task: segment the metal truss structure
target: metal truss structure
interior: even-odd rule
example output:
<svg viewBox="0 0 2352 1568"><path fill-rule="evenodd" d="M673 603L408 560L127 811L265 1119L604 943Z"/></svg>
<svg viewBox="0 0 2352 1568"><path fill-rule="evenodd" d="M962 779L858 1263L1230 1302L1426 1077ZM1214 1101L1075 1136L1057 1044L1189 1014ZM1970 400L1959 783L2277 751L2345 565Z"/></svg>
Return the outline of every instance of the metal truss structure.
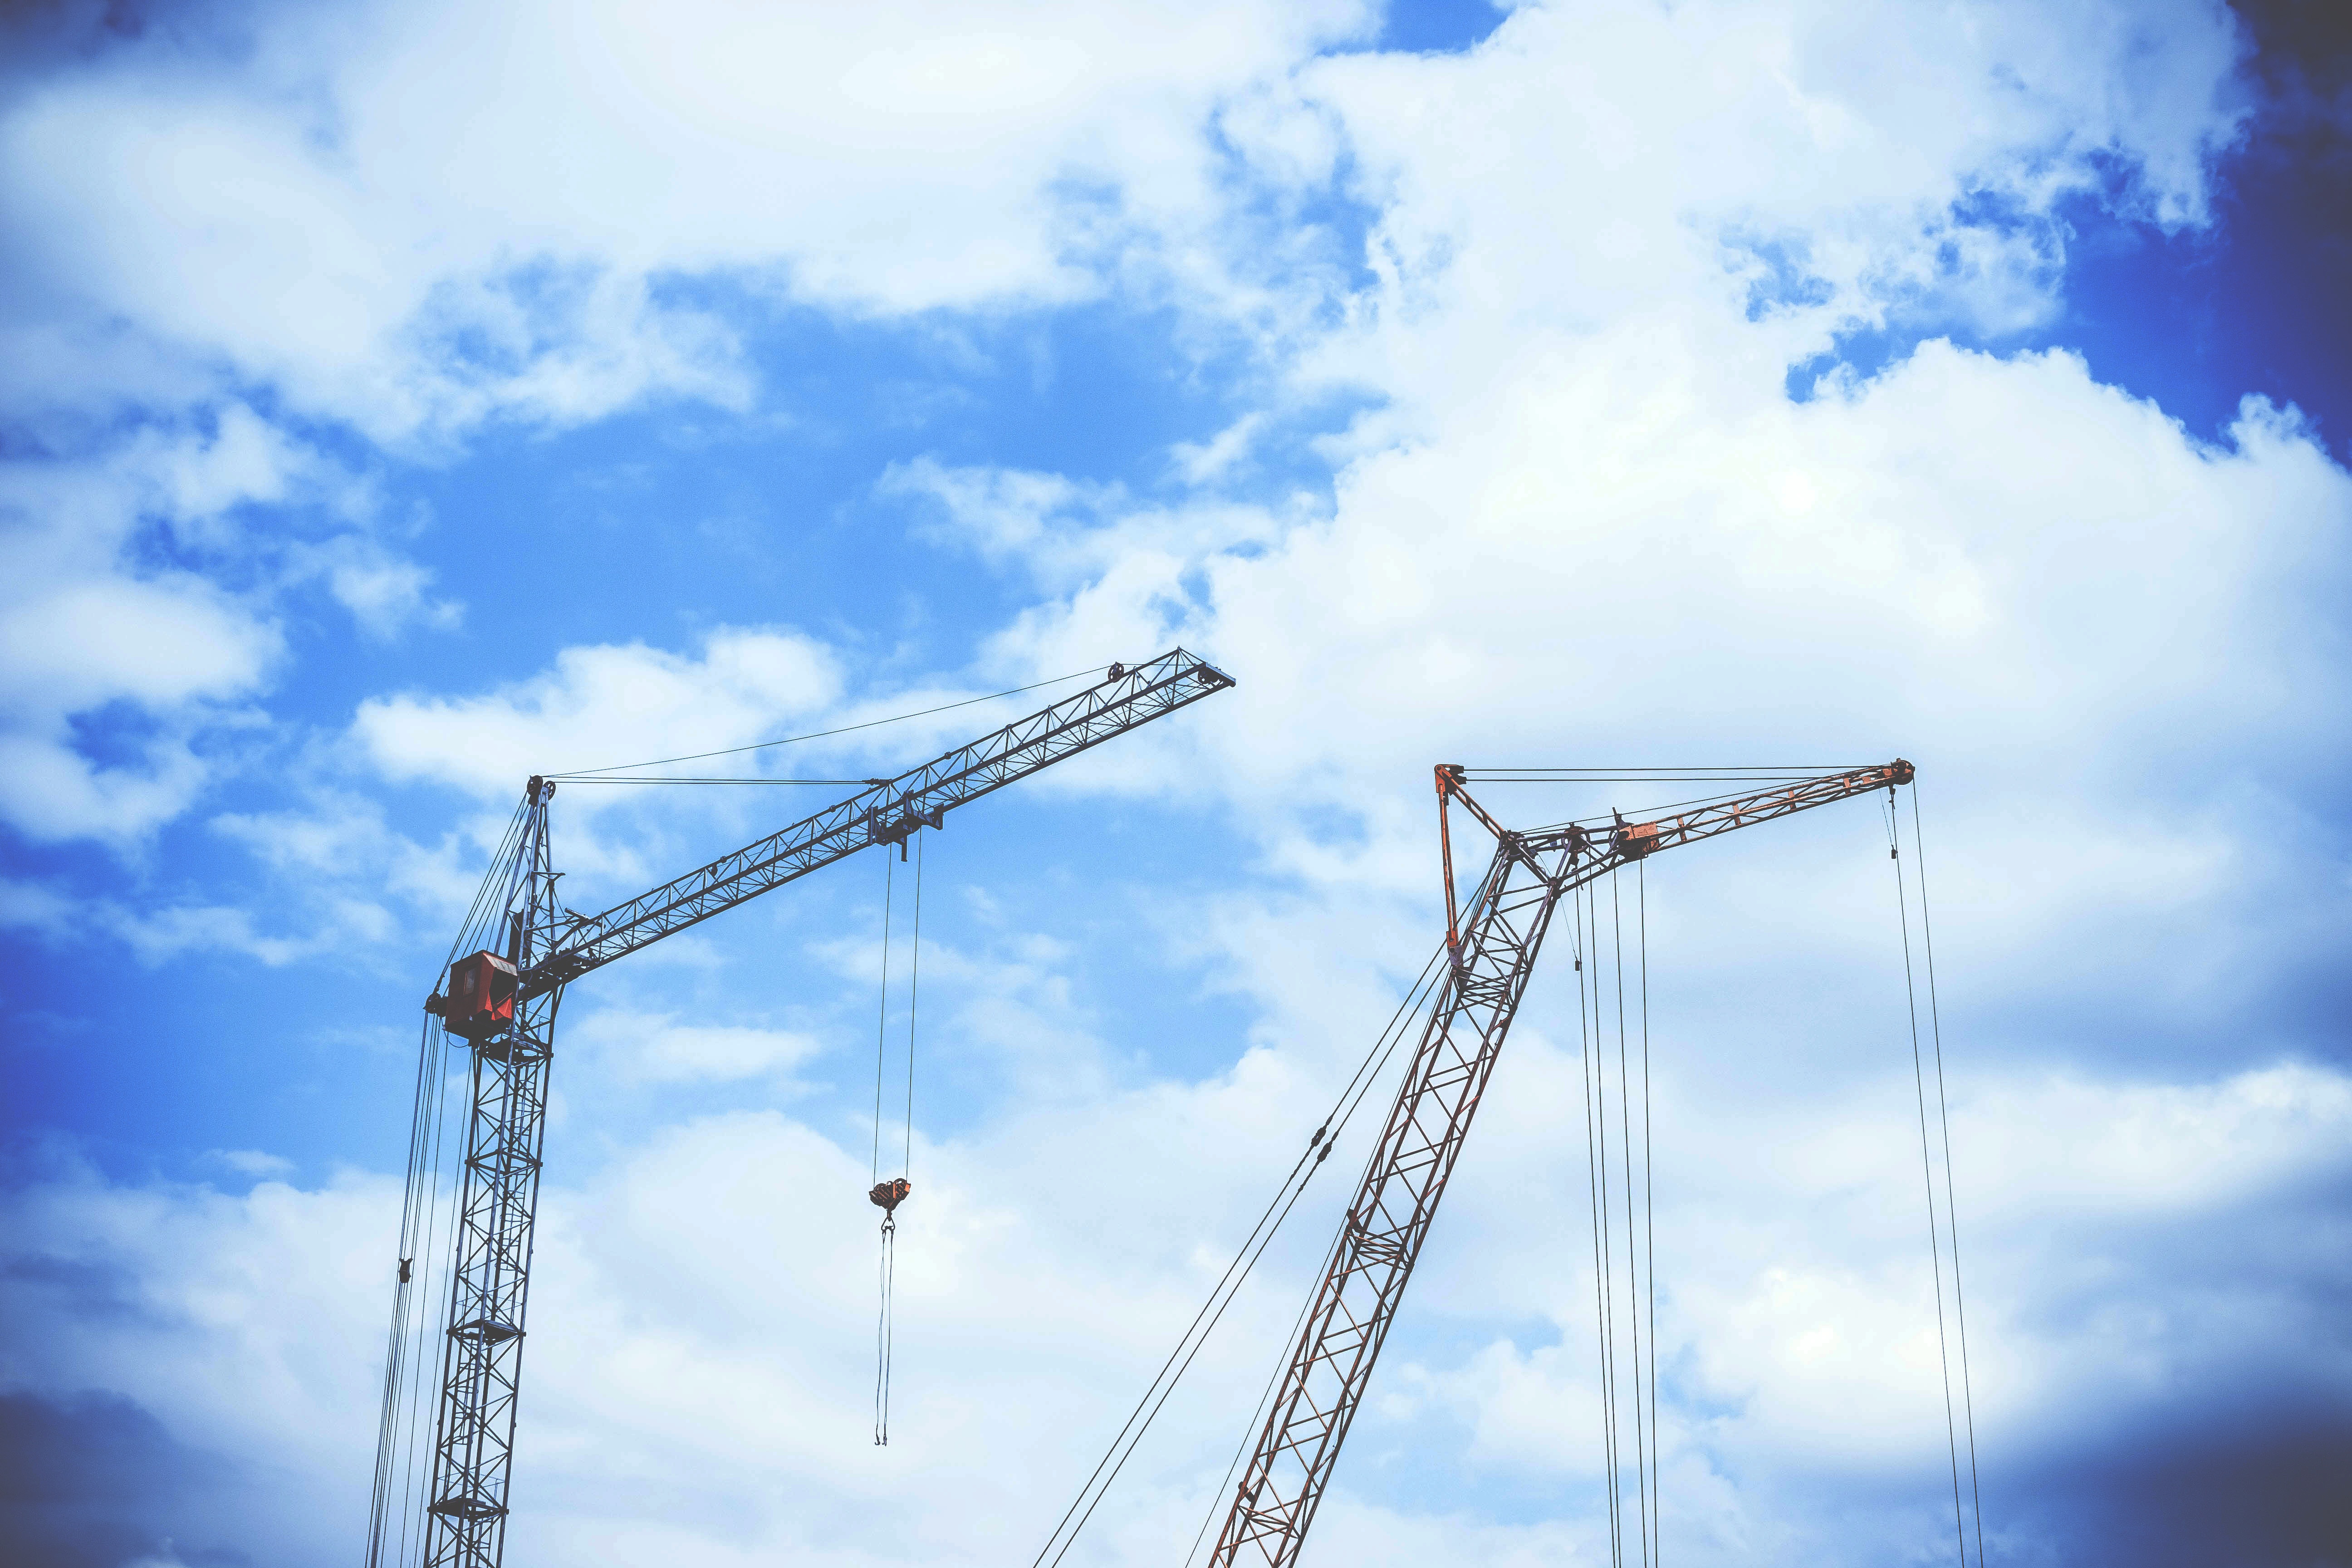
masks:
<svg viewBox="0 0 2352 1568"><path fill-rule="evenodd" d="M940 826L945 812L1232 685L1232 679L1179 647L887 782L883 782L782 831L581 923L520 978L525 994L546 991L661 938L875 844L901 844L915 829Z"/></svg>
<svg viewBox="0 0 2352 1568"><path fill-rule="evenodd" d="M1653 853L1912 781L1912 764L1899 760L1886 766L1829 775L1707 805L1671 817L1593 830L1576 824L1521 833L1503 828L1467 795L1458 766L1436 770L1442 825L1449 804L1462 804L1497 839L1494 859L1457 923L1448 829L1444 837L1451 967L1353 1201L1209 1561L1213 1568L1289 1568L1300 1551L1528 980L1555 909L1565 894Z"/></svg>
<svg viewBox="0 0 2352 1568"><path fill-rule="evenodd" d="M1131 668L1113 665L1110 679L908 772L591 919L561 910L548 845L548 812L554 784L531 778L501 908L507 962L514 977L510 1016L467 1029L472 1058L464 1162L458 1176L456 1242L421 1549L425 1568L496 1568L503 1555L530 1271L556 1016L565 985L587 972L871 846L902 845L919 829L941 827L947 812L1233 685L1232 678L1180 648ZM379 1495L368 1560L373 1568L384 1561L388 1448L378 1456ZM383 1444L392 1442L393 1394L388 1393Z"/></svg>
<svg viewBox="0 0 2352 1568"><path fill-rule="evenodd" d="M456 1215L456 1246L422 1558L427 1568L499 1563L502 1552L537 1197L541 1167L549 1073L560 993L547 992L516 1001L509 1026L473 1043L469 1100ZM532 779L507 905L509 961L519 968L551 950L558 926L547 813L554 785Z"/></svg>

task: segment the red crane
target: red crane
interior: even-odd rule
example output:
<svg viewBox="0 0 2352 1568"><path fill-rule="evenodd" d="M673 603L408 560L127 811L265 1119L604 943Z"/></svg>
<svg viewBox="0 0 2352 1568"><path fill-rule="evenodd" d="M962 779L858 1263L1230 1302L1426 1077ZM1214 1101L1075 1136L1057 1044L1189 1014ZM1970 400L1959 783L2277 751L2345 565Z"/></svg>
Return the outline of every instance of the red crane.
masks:
<svg viewBox="0 0 2352 1568"><path fill-rule="evenodd" d="M1829 774L1699 806L1671 816L1595 830L1576 824L1522 832L1505 828L1467 795L1458 765L1436 768L1447 900L1449 971L1343 1225L1217 1540L1211 1568L1290 1568L1302 1547L1531 973L1556 906L1571 890L1663 850L1912 782L1914 767L1900 759L1884 766ZM1494 858L1463 910L1456 909L1447 808L1457 802L1496 839Z"/></svg>

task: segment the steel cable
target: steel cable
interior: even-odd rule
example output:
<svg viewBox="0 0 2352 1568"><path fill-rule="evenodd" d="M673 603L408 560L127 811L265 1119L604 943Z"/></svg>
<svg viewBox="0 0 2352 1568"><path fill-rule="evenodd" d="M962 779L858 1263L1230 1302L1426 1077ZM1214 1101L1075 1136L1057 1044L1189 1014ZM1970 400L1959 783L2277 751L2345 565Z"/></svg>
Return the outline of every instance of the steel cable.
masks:
<svg viewBox="0 0 2352 1568"><path fill-rule="evenodd" d="M1643 1397L1643 1344L1640 1306L1642 1273L1641 1260L1635 1237L1630 1121L1630 1082L1622 933L1622 899L1618 871L1612 868L1610 878L1612 900L1612 952L1618 1021L1620 1071L1621 1157L1624 1164L1623 1199L1625 1207L1629 1320L1633 1384L1637 1521L1640 1559L1645 1565L1649 1563L1649 1495Z"/></svg>
<svg viewBox="0 0 2352 1568"><path fill-rule="evenodd" d="M384 1568L388 1543L393 1563L405 1563L410 1556L416 1495L416 1450L425 1426L422 1406L428 1384L418 1373L427 1361L442 1196L442 1146L446 1124L446 1033L430 1016L422 1026L399 1232L399 1260L405 1278L395 1280L395 1298L388 1333L377 1456L373 1480L366 1563L369 1568ZM461 953L480 943L499 905L496 895L511 893L511 868L530 809L527 801L514 810L436 978L436 984ZM390 1542L395 1472L400 1498L397 1539Z"/></svg>
<svg viewBox="0 0 2352 1568"><path fill-rule="evenodd" d="M1909 939L1907 894L1899 852L1899 819L1890 787L1885 810L1898 897L1898 908L1922 1154L1922 1166L1930 1226L1931 1256L1941 1376L1946 1410L1958 1562L1965 1568L1968 1559L1967 1535L1959 1478L1958 1442L1950 1374L1950 1352L1948 1345L1942 1285L1942 1242L1933 1180L1932 1149L1925 1102L1925 1068L1917 1026L1913 960Z"/></svg>
<svg viewBox="0 0 2352 1568"><path fill-rule="evenodd" d="M917 1015L919 982L920 933L924 874L923 868L926 836L919 831L914 834L916 879L912 934L910 943L910 975L908 1033L908 1058L901 1177L911 1175L911 1126L914 1092Z"/></svg>
<svg viewBox="0 0 2352 1568"><path fill-rule="evenodd" d="M1224 1313L1352 1118L1404 1033L1397 1027L1425 993L1433 997L1431 982L1445 952L1442 946L1434 952L1360 1065L1231 1261L1034 1560L1031 1568L1060 1564Z"/></svg>
<svg viewBox="0 0 2352 1568"><path fill-rule="evenodd" d="M1215 1518L1234 1475L1258 1429L1259 1420L1281 1376L1289 1364L1289 1346L1296 1342L1316 1298L1311 1293L1303 1299L1290 1328L1282 1342L1227 1468L1211 1497L1211 1501L1185 1560L1184 1568L1190 1567ZM1328 1271L1339 1240L1337 1235L1327 1248L1318 1271Z"/></svg>
<svg viewBox="0 0 2352 1568"><path fill-rule="evenodd" d="M548 779L583 783L593 777L639 768L668 765L678 763L740 754L906 721L1060 684L1108 669L1107 664L1016 688L923 710L830 730L709 752L547 774Z"/></svg>
<svg viewBox="0 0 2352 1568"><path fill-rule="evenodd" d="M877 1057L869 1181L877 1184L880 1181L878 1162L887 1044L887 1016L890 960L890 933L895 863L887 853L883 857L886 868L885 907L882 927L881 973L877 1008Z"/></svg>
<svg viewBox="0 0 2352 1568"><path fill-rule="evenodd" d="M1972 1385L1957 1228L1957 1205L1951 1162L1951 1147L1940 1028L1936 968L1925 864L1918 786L1914 779L1912 799L1914 809L1914 860L1919 880L1922 929L1930 1002L1931 1037L1933 1042L1946 1179L1946 1224L1951 1257L1969 1475L1969 1485L1979 1568L1984 1562L1984 1536L1981 1517L1981 1498L1973 1417Z"/></svg>
<svg viewBox="0 0 2352 1568"><path fill-rule="evenodd" d="M1189 1567L1224 1499L1224 1492L1258 1428L1258 1420L1281 1375L1289 1364L1288 1347L1296 1342L1315 1299L1311 1292L1303 1301L1243 1431L1243 1435L1219 1486L1212 1495L1210 1506L1185 1561L1185 1568ZM1339 1129L1343 1131L1346 1124L1364 1098L1364 1093L1357 1090L1359 1081L1364 1079L1367 1064L1370 1064L1371 1078L1376 1079L1379 1072L1402 1039L1402 1033L1390 1038L1390 1033L1421 994L1444 951L1441 947L1435 951L1394 1015L1384 1027L1380 1040L1376 1040L1374 1048L1379 1054L1376 1065L1373 1053L1369 1052L1341 1092L1339 1101L1348 1101L1351 1093L1355 1098L1339 1120ZM1342 1237L1336 1233L1326 1250L1318 1274L1327 1272ZM1339 1132L1334 1131L1326 1142L1335 1142ZM1365 1081L1364 1089L1368 1093L1370 1082ZM1387 1042L1385 1049L1381 1049L1381 1039Z"/></svg>
<svg viewBox="0 0 2352 1568"><path fill-rule="evenodd" d="M1646 938L1646 861L1636 862L1639 910L1640 1001L1643 1100L1643 1210L1646 1264L1646 1325L1649 1336L1650 1462L1651 1495L1649 1533L1652 1563L1662 1562L1660 1526L1663 1479L1660 1463L1657 1411L1658 1382L1656 1365L1654 1208L1654 1205L1652 1111Z"/></svg>
<svg viewBox="0 0 2352 1568"><path fill-rule="evenodd" d="M887 1210L881 1227L880 1301L877 1321L877 1362L875 1433L875 1446L888 1445L888 1416L895 1354L895 1210ZM902 1138L902 1165L898 1180L904 1183L911 1168L911 1127L917 999L919 994L923 849L921 834L916 839L916 886L910 954L910 981L908 1019L907 1086ZM886 869L885 952L883 981L885 1020L877 1033L877 1061L875 1121L875 1180L878 1185L878 1150L884 1073L882 1036L887 1034L887 953L890 903Z"/></svg>
<svg viewBox="0 0 2352 1568"><path fill-rule="evenodd" d="M1576 921L1581 1080L1584 1099L1588 1150L1588 1178L1594 1267L1596 1337L1601 1361L1601 1433L1604 1451L1605 1509L1612 1566L1622 1568L1622 1553L1612 1307L1614 1292L1613 1259L1608 1251L1605 1126L1605 1081L1600 1075L1600 1055L1603 1032L1597 901L1590 884L1570 893ZM1585 1030L1587 955L1591 956L1591 1026L1589 1037ZM1589 949L1584 940L1589 924L1591 938Z"/></svg>

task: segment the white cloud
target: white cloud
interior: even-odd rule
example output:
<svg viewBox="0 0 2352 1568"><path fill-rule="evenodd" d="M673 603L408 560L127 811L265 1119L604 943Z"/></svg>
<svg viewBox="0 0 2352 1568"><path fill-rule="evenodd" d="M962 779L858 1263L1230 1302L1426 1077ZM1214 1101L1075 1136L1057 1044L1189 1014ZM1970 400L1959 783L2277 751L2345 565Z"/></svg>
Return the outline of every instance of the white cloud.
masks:
<svg viewBox="0 0 2352 1568"><path fill-rule="evenodd" d="M280 611L291 589L318 577L373 636L390 637L413 621L447 623L455 609L425 597L432 575L373 536L373 500L364 481L238 401L99 441L81 454L21 460L0 470L0 513L10 524L0 555L8 568L0 596L0 815L36 840L90 837L129 846L187 809L260 718L252 705L266 696L287 655Z"/></svg>
<svg viewBox="0 0 2352 1568"><path fill-rule="evenodd" d="M585 1184L551 1185L543 1199L523 1429L532 1480L515 1538L551 1563L604 1561L615 1538L661 1542L682 1563L814 1550L846 1563L946 1556L1039 1540L1292 1150L1284 1111L1311 1104L1277 1058L1257 1056L1227 1079L1100 1095L1081 1117L1024 1110L917 1153L918 1197L902 1212L898 1406L887 1455L869 1447L874 1236L856 1154L773 1112L728 1113L656 1131ZM289 1556L347 1528L353 1510L250 1509L245 1487L299 1476L306 1497L359 1495L395 1192L347 1177L312 1192L265 1181L240 1199L194 1187L112 1186L68 1170L10 1196L12 1384L41 1396L121 1387L163 1418L177 1441L248 1467L193 1519L249 1510L245 1534ZM1658 1228L1666 1255L1668 1522L1698 1561L1804 1561L1821 1543L1800 1510L1724 1478L1901 1472L1942 1456L1927 1285L1905 1176L1908 1081L1860 1085L1820 1135L1888 1150L1883 1168L1825 1199L1716 1157L1678 1160ZM2290 1335L2244 1337L2248 1310L2284 1327L2331 1289L2325 1261L2251 1276L2224 1311L2200 1279L2152 1267L2186 1235L2222 1236L2341 1172L2349 1089L2339 1075L2300 1069L2238 1077L2201 1091L2123 1082L2098 1087L2168 1107L2137 1156L2149 1170L2194 1170L2213 1156L2261 1175L2218 1189L2115 1187L2124 1209L1979 1207L1972 1221L1979 1434L2011 1466L2059 1410L2108 1409L2147 1397L2147 1363L2166 1361L2165 1400L2210 1395L2266 1366L2326 1375ZM1451 1268L1426 1279L1342 1466L1327 1541L1419 1539L1424 1561L1489 1561L1601 1528L1590 1512L1519 1521L1417 1507L1389 1495L1400 1443L1421 1468L1591 1484L1597 1439L1587 1273L1572 1238L1582 1158L1550 1108L1574 1068L1529 1038L1450 1205ZM1189 1537L1290 1314L1305 1256L1286 1256L1244 1300L1107 1512L1095 1554L1138 1561ZM2078 1105L2022 1079L1989 1082L1975 1109L2025 1142L2053 1147L2078 1125ZM1917 1521L1866 1504L1844 1524L1893 1549ZM2005 1157L1966 1130L1970 1191ZM1309 1253L1342 1195L1332 1188L1301 1215ZM70 1281L109 1281L106 1311Z"/></svg>
<svg viewBox="0 0 2352 1568"><path fill-rule="evenodd" d="M56 209L68 175L26 174L25 153L84 132L131 195L61 235L52 265L170 345L169 364L221 358L386 438L585 416L648 392L749 396L725 326L661 286L688 271L870 313L1066 299L1164 281L1119 269L1135 233L1214 229L1213 161L1198 143L1212 113L1254 171L1301 203L1339 166L1376 212L1375 282L1282 363L1300 402L1352 387L1376 407L1327 447L1340 469L1328 514L1213 499L1142 500L1086 479L910 461L882 478L947 521L939 537L1031 573L1046 600L1015 619L988 667L1055 672L1181 638L1243 679L1179 739L1127 749L1088 785L1140 784L1218 801L1253 841L1263 879L1163 915L1250 1016L1254 1049L1195 1084L1128 1080L1044 941L966 961L960 1026L1021 1089L1014 1109L916 1151L903 1437L887 1455L864 1444L872 1215L852 1150L772 1111L663 1127L566 1186L551 1178L526 1402L539 1497L516 1521L518 1555L713 1561L965 1555L1038 1535L1376 1016L1372 973L1434 909L1428 767L1466 762L1914 754L1930 794L1987 1451L2013 1458L2065 1428L2068 1411L2184 1421L2251 1377L2294 1375L2293 1328L2341 1291L2331 1260L2275 1258L2228 1301L2177 1261L2252 1256L2269 1215L2341 1174L2347 1089L2226 1013L2340 925L2345 897L2304 781L2335 775L2341 744L2305 716L2341 705L2331 658L2352 488L2291 414L2250 402L2226 443L2193 439L2069 355L1979 353L1934 341L1801 405L1785 378L1835 331L1902 319L1994 333L2048 318L2064 202L2110 162L2138 172L2118 200L2168 224L2202 212L2201 160L2235 125L2224 98L2235 37L2226 13L2181 7L1528 6L1461 57L1325 59L1288 70L1306 40L1267 12L1006 22L991 37L905 14L836 22L781 50L676 21L661 35L512 22L490 47L453 47L454 13L416 12L336 49L326 100L342 111L310 142L292 110L131 90L102 72L29 102L0 134L20 160L11 201ZM1675 1530L1703 1561L1810 1561L1859 1540L1895 1555L1923 1510L1869 1504L1828 1542L1790 1499L1791 1481L1868 1478L1884 1496L1939 1457L1907 1083L1887 1073L1897 1037L1883 845L1857 806L1676 857L1651 873L1660 994ZM1430 1475L1589 1478L1582 1278L1563 1003L1531 1003L1319 1531L1373 1562L1548 1561L1594 1546L1590 1509L1516 1522L1508 1507L1455 1513L1411 1492ZM266 1184L242 1201L61 1180L22 1199L31 1245L112 1267L177 1305L178 1328L27 1307L50 1344L25 1385L62 1391L168 1368L141 1394L211 1446L278 1456L257 1411L317 1321L357 1324L382 1276L331 1250L308 1329L261 1293L389 1202L379 1184L299 1194ZM541 675L482 692L364 702L352 752L380 775L510 799L523 774L766 740L929 703L920 692L846 704L832 650L798 633L723 629L684 654L638 644L565 649ZM1202 1372L1105 1558L1141 1560L1187 1534L1312 1258L1283 1258ZM811 1037L665 1005L590 1017L583 1032L660 1083L750 1083L793 1071ZM205 170L174 224L263 254L283 321L216 279L166 300L149 258L114 255L163 219L137 208L155 168ZM232 705L257 690L276 646L228 610L183 667L67 673L123 700ZM1285 289L1208 246L1160 258L1234 321L1316 320L1328 279ZM373 821L224 818L289 866L388 857ZM167 470L183 510L261 493L290 449L256 437ZM299 1432L364 1426L363 1350L292 1398ZM1173 455L1181 473L1220 485L1291 406ZM166 910L143 941L259 946L232 911ZM423 614L424 585L391 574L352 601ZM316 68L293 33L256 54L262 73ZM469 847L408 854L419 888ZM239 178L268 174L267 200L225 215ZM13 895L31 920L66 918L40 889Z"/></svg>
<svg viewBox="0 0 2352 1568"><path fill-rule="evenodd" d="M1350 0L1120 13L1076 5L942 8L912 3L818 16L700 4L665 8L514 6L495 20L463 6L383 6L326 18L299 7L259 7L236 56L165 28L22 94L0 125L0 204L40 245L24 262L48 300L140 327L164 354L223 363L278 384L302 405L385 437L463 428L487 416L570 423L657 391L740 405L747 391L732 335L709 310L659 297L665 279L716 276L857 314L1064 300L1094 293L1131 248L1191 243L1214 218L1220 161L1201 133L1221 104L1276 79L1317 44L1365 31L1371 14Z"/></svg>
<svg viewBox="0 0 2352 1568"><path fill-rule="evenodd" d="M485 696L452 699L404 696L367 700L359 707L352 734L371 763L391 779L446 782L488 798L519 795L527 774L607 767L775 739L778 725L823 710L838 696L841 679L832 650L798 633L723 628L707 635L699 658L638 645L567 647L550 672ZM591 805L603 797L583 784Z"/></svg>
<svg viewBox="0 0 2352 1568"><path fill-rule="evenodd" d="M282 1177L291 1173L294 1168L291 1161L265 1152L251 1150L221 1150L211 1152L210 1158L239 1174L259 1178Z"/></svg>
<svg viewBox="0 0 2352 1568"><path fill-rule="evenodd" d="M731 1082L756 1078L780 1078L817 1053L821 1042L805 1032L761 1026L682 1022L674 1015L607 1008L565 1025L566 1047L585 1047L595 1054L605 1072L623 1082L660 1083Z"/></svg>
<svg viewBox="0 0 2352 1568"><path fill-rule="evenodd" d="M574 426L653 395L696 399L740 414L757 395L734 317L710 300L814 303L851 317L1048 304L1164 275L1230 303L1241 297L1213 232L1230 162L1202 134L1223 104L1265 89L1319 43L1364 32L1372 15L1354 0L1165 13L904 5L837 15L757 14L722 4L637 8L375 6L335 13L274 4L98 38L57 54L0 105L0 213L18 236L0 332L18 367L5 405L65 460L16 468L9 505L47 530L9 548L23 602L5 607L13 695L3 812L35 837L134 840L185 810L214 774L223 704L261 697L280 652L278 589L317 579L371 637L457 621L422 568L360 529L306 542L240 537L234 514L351 488L289 430L304 419L340 425L414 457L443 455L488 421ZM110 701L136 703L154 730L127 761L96 763L71 727ZM197 574L141 570L125 552L153 525L212 552ZM127 444L104 433L145 423Z"/></svg>
<svg viewBox="0 0 2352 1568"><path fill-rule="evenodd" d="M1150 563L1146 570L1170 571L1211 552L1264 541L1277 532L1278 522L1257 505L1200 505L1171 510L1136 501L1117 485L1085 483L1051 474L979 468L951 468L926 457L889 467L877 486L877 495L933 510L940 520L929 530L939 542L972 548L992 561L1015 562L1053 586L1073 585Z"/></svg>

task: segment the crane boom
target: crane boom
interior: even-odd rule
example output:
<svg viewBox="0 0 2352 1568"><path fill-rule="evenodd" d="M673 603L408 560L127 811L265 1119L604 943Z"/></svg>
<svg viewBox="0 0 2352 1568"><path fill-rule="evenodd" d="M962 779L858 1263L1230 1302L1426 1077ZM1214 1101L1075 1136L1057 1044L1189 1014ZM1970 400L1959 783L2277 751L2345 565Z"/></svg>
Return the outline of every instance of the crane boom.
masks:
<svg viewBox="0 0 2352 1568"><path fill-rule="evenodd" d="M1230 678L1180 647L995 731L578 924L564 933L551 954L519 977L525 996L552 988L621 956L872 845L901 842L920 826L939 826L943 813L1234 684Z"/></svg>
<svg viewBox="0 0 2352 1568"><path fill-rule="evenodd" d="M1885 766L1828 775L1693 808L1679 815L1597 832L1577 825L1519 833L1503 828L1467 795L1458 766L1436 770L1441 810L1456 800L1497 837L1494 860L1449 939L1454 962L1333 1248L1276 1394L1220 1532L1210 1568L1290 1568L1300 1550L1526 986L1557 903L1568 892L1653 853L1911 781L1915 770L1900 759Z"/></svg>
<svg viewBox="0 0 2352 1568"><path fill-rule="evenodd" d="M426 1008L471 1047L469 1107L464 1129L432 1458L418 1559L425 1568L497 1568L502 1555L554 1026L564 986L587 972L872 845L903 844L917 830L941 826L946 812L1234 684L1231 678L1179 647L1130 669L1114 665L1108 679L589 920L560 910L547 832L552 784L531 778L503 878L504 903L492 906L506 952L478 952L451 969L448 997L435 994ZM388 1372L367 1568L386 1568L404 1550L393 1540L389 1485L398 1383ZM406 1323L413 1234L405 1219L394 1323Z"/></svg>

